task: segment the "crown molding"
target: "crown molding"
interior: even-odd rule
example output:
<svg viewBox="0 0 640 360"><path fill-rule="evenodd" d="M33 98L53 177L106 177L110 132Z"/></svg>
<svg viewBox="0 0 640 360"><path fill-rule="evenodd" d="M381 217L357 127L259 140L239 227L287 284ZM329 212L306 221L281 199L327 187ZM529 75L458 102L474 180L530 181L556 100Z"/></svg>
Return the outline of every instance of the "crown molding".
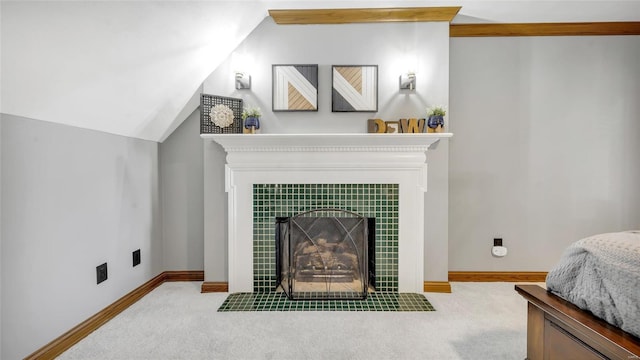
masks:
<svg viewBox="0 0 640 360"><path fill-rule="evenodd" d="M340 9L307 9L269 10L269 14L277 24L283 25L296 24L336 24L359 23L402 22L413 22L442 21L451 22L462 7L418 7L396 8L362 8Z"/></svg>
<svg viewBox="0 0 640 360"><path fill-rule="evenodd" d="M450 24L450 37L500 37L523 36L571 36L640 35L640 22L581 22L577 23L510 23L498 24L494 23L486 24Z"/></svg>

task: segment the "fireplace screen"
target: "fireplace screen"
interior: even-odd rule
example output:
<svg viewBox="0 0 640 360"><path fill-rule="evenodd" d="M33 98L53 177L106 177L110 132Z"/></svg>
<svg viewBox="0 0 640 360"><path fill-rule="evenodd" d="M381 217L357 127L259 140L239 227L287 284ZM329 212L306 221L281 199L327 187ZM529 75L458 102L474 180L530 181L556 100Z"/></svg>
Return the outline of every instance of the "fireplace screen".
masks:
<svg viewBox="0 0 640 360"><path fill-rule="evenodd" d="M375 219L363 217L348 211L332 209L320 209L307 212L291 217L277 217L276 222L276 262L278 290L282 289L290 299L296 300L309 299L365 299L369 289L375 287L375 259L374 243Z"/></svg>

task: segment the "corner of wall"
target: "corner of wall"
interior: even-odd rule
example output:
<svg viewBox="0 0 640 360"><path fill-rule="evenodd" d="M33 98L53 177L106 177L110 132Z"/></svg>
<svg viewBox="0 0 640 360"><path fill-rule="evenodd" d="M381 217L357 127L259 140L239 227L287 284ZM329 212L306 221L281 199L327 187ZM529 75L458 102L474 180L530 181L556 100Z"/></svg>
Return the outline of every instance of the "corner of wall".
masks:
<svg viewBox="0 0 640 360"><path fill-rule="evenodd" d="M2 250L3 245L2 238L2 203L2 164L5 164L2 160L2 132L3 116L0 111L0 358L4 358L2 351L3 336L2 328L4 327L3 317L2 315L3 311L2 302L3 295L2 286L3 280L2 282L3 274L6 272L2 269L2 265L6 262L2 258L3 253Z"/></svg>
<svg viewBox="0 0 640 360"><path fill-rule="evenodd" d="M160 194L162 225L162 243L163 251L162 262L164 271L173 270L202 270L204 258L203 254L204 240L204 203L203 142L200 136L200 114L196 106L186 118L159 146L159 168ZM193 95L199 105L199 92Z"/></svg>
<svg viewBox="0 0 640 360"><path fill-rule="evenodd" d="M174 131L185 121L189 118L194 111L200 106L200 95L202 92L203 86L204 85L200 84L186 104L163 134L159 142L162 143L169 138Z"/></svg>

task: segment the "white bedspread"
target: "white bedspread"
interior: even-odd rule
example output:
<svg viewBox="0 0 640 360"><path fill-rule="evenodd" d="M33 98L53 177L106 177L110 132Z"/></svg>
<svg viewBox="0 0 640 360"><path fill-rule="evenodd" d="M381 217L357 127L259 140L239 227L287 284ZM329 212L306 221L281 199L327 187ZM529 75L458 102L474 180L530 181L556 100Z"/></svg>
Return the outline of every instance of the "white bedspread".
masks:
<svg viewBox="0 0 640 360"><path fill-rule="evenodd" d="M619 328L640 338L640 230L596 235L576 241L567 248L560 261L548 274L546 281L548 290L581 308L590 311L596 316Z"/></svg>

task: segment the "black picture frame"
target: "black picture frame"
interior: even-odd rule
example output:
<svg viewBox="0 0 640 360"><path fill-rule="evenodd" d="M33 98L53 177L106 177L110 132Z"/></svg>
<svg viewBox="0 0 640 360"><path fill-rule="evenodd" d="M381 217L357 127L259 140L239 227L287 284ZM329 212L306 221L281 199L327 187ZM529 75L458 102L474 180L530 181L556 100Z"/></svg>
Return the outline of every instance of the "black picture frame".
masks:
<svg viewBox="0 0 640 360"><path fill-rule="evenodd" d="M332 65L332 112L378 112L378 65Z"/></svg>
<svg viewBox="0 0 640 360"><path fill-rule="evenodd" d="M274 64L272 67L272 111L276 112L299 111L318 111L318 64Z"/></svg>

